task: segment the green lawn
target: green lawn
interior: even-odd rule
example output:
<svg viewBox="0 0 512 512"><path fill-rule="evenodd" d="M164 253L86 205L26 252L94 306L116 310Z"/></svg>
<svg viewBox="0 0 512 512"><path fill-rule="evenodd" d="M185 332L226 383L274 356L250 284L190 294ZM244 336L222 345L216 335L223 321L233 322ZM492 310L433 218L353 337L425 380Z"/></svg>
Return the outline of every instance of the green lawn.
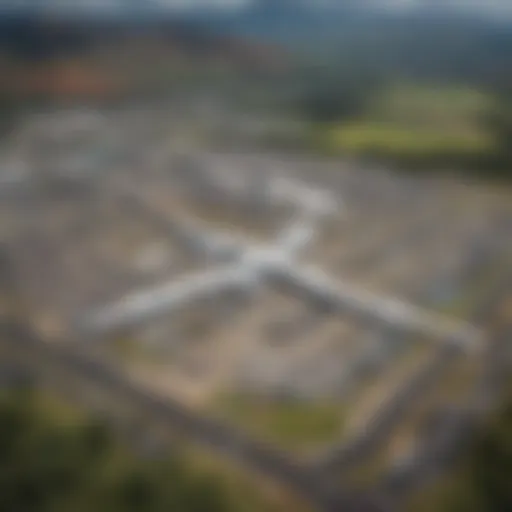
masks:
<svg viewBox="0 0 512 512"><path fill-rule="evenodd" d="M427 156L434 154L461 153L465 155L480 154L492 147L492 141L482 133L472 132L456 132L440 129L420 127L405 127L398 124L368 121L362 121L328 128L325 133L325 140L328 148L333 149L339 148L351 153L359 154L370 153L380 155L392 154L415 157Z"/></svg>
<svg viewBox="0 0 512 512"><path fill-rule="evenodd" d="M214 404L215 412L224 418L264 439L290 449L310 448L334 441L339 438L343 431L344 419L343 407L339 404L328 402L316 402L293 400L282 401L236 395L223 395Z"/></svg>
<svg viewBox="0 0 512 512"><path fill-rule="evenodd" d="M492 150L495 141L481 127L480 118L488 109L492 100L483 93L470 89L442 86L433 86L397 85L384 90L370 101L365 113L359 118L348 123L332 124L328 126L314 127L312 137L315 145L329 152L341 152L357 155L379 156L399 160L413 160L444 158L467 160L484 155Z"/></svg>
<svg viewBox="0 0 512 512"><path fill-rule="evenodd" d="M414 85L407 84L394 86L384 90L371 101L367 114L370 119L386 122L392 122L404 125L419 126L429 126L433 128L443 127L460 131L471 130L480 115L491 107L492 101L490 97L480 91L461 87Z"/></svg>

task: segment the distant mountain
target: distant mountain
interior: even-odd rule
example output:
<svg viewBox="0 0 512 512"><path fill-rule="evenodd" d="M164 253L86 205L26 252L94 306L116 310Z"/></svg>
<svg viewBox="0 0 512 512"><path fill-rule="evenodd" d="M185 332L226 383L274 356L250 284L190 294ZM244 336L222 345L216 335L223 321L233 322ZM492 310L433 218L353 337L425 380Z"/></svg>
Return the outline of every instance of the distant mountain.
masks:
<svg viewBox="0 0 512 512"><path fill-rule="evenodd" d="M340 73L351 73L356 67L400 79L458 80L468 84L487 85L503 78L512 65L512 26L506 16L495 19L482 17L477 9L470 9L470 0L463 10L461 1L411 0L256 0L230 8L169 9L169 0L95 0L81 0L82 9L53 9L58 0L25 0L23 9L5 9L6 1L0 0L0 90L19 88L19 84L33 83L46 90L74 90L115 91L154 87L166 88L169 82L192 69L206 77L210 69L231 69L249 76L258 72L268 73L287 68L294 53L309 66L331 67ZM506 8L505 3L494 0L494 13ZM18 76L21 61L28 68Z"/></svg>
<svg viewBox="0 0 512 512"><path fill-rule="evenodd" d="M225 32L220 35L204 27L171 17L159 18L91 18L85 19L21 13L0 17L0 91L61 95L70 94L119 94L134 90L165 89L172 81L186 75L201 73L206 77L209 71L220 69L246 73L274 73L287 58L278 48L271 47Z"/></svg>
<svg viewBox="0 0 512 512"><path fill-rule="evenodd" d="M235 34L242 37L248 36L285 46L307 58L312 65L334 67L341 72L345 69L349 74L356 66L383 73L394 78L438 80L457 80L469 84L489 84L502 79L512 65L512 17L502 16L492 17L487 10L484 17L481 10L489 4L481 0L329 0L254 0L250 5L232 12L223 11L213 15L204 16L199 10L189 12L186 20L220 34ZM495 13L507 11L512 2L495 0L492 9Z"/></svg>
<svg viewBox="0 0 512 512"><path fill-rule="evenodd" d="M275 40L291 41L331 34L343 30L345 26L363 21L375 23L392 19L415 19L422 18L426 21L437 20L459 21L470 20L475 23L512 23L512 0L346 0L253 0L244 7L234 10L222 9L203 11L202 9L190 10L183 14L184 18L215 30L270 37Z"/></svg>

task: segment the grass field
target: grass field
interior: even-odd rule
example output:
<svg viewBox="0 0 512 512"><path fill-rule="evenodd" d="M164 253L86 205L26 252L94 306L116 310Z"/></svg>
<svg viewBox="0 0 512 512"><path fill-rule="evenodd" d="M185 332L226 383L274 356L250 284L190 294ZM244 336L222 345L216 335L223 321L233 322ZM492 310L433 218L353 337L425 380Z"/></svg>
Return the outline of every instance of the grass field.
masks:
<svg viewBox="0 0 512 512"><path fill-rule="evenodd" d="M435 86L399 85L386 89L371 102L368 109L368 116L373 119L397 123L402 125L439 127L444 126L462 131L470 129L480 114L490 108L492 101L486 94L473 89L443 86Z"/></svg>
<svg viewBox="0 0 512 512"><path fill-rule="evenodd" d="M364 155L388 157L392 159L419 160L440 157L460 158L466 160L483 155L492 150L494 142L491 136L484 131L480 124L480 118L488 109L492 100L484 94L470 89L450 87L433 87L406 85L400 85L384 90L370 102L364 115L357 119L348 123L317 127L313 131L314 144L330 152L342 152L354 155Z"/></svg>
<svg viewBox="0 0 512 512"><path fill-rule="evenodd" d="M341 148L350 153L360 154L369 153L374 154L427 157L433 154L461 153L465 155L480 154L492 147L492 140L483 133L473 132L457 132L443 128L408 127L393 123L387 122L360 121L343 126L331 127L325 134L328 147L332 149Z"/></svg>
<svg viewBox="0 0 512 512"><path fill-rule="evenodd" d="M293 449L307 449L322 445L338 439L343 432L344 416L341 404L303 401L296 400L278 401L234 395L226 395L219 398L214 405L216 413L265 440L275 443L284 448Z"/></svg>

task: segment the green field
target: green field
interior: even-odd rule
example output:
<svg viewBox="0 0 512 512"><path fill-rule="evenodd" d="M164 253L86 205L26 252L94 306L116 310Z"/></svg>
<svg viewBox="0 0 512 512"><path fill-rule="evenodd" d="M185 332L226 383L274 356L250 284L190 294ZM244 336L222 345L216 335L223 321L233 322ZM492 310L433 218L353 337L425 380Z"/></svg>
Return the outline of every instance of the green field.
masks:
<svg viewBox="0 0 512 512"><path fill-rule="evenodd" d="M327 402L315 402L292 400L285 401L248 397L237 395L226 395L219 398L214 405L215 413L265 440L272 442L289 449L305 449L331 442L339 438L343 431L344 419L343 407L339 404Z"/></svg>
<svg viewBox="0 0 512 512"><path fill-rule="evenodd" d="M372 119L397 123L402 125L419 126L429 126L433 128L443 127L463 131L471 130L479 115L491 107L492 101L486 94L473 89L450 86L433 86L399 85L383 90L369 105L367 115Z"/></svg>
<svg viewBox="0 0 512 512"><path fill-rule="evenodd" d="M330 152L342 152L354 155L366 155L388 157L392 159L419 160L440 157L459 157L466 160L486 154L493 149L494 141L481 127L480 120L483 114L490 108L491 100L485 94L469 89L451 87L432 87L404 85L392 87L383 91L370 101L365 113L357 119L350 122L317 127L313 131L315 144Z"/></svg>
<svg viewBox="0 0 512 512"><path fill-rule="evenodd" d="M460 153L466 155L480 154L492 147L492 140L484 134L476 132L459 133L449 130L419 127L406 127L396 123L387 123L368 121L361 121L342 126L332 127L325 134L327 146L332 149L341 148L350 153L360 154L369 153L378 155L395 154L399 156L428 156L434 154Z"/></svg>

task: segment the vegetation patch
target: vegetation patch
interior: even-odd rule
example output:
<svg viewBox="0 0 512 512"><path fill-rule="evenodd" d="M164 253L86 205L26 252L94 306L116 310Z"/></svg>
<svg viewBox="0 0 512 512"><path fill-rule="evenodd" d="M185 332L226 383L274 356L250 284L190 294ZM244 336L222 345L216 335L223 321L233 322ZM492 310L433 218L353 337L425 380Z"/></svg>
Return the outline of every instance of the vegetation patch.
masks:
<svg viewBox="0 0 512 512"><path fill-rule="evenodd" d="M491 98L484 93L471 89L443 86L418 86L406 84L385 88L368 101L358 116L315 125L312 130L310 139L315 148L331 153L343 153L360 157L368 157L408 166L448 166L482 167L497 150L497 141L492 131L488 129L483 121L492 104Z"/></svg>
<svg viewBox="0 0 512 512"><path fill-rule="evenodd" d="M489 265L487 265L477 272L467 287L459 293L456 299L445 305L441 308L444 312L462 317L470 314L479 301L483 300L490 291L499 284L500 280L509 272L510 268L511 255L508 250L503 258L502 256L496 261Z"/></svg>
<svg viewBox="0 0 512 512"><path fill-rule="evenodd" d="M421 127L411 128L390 123L361 121L339 126L330 127L326 133L326 142L331 149L340 148L350 153L359 154L366 154L427 157L434 154L462 153L466 155L480 154L492 147L492 140L480 133L461 133L445 132L431 128L425 128Z"/></svg>
<svg viewBox="0 0 512 512"><path fill-rule="evenodd" d="M23 390L22 394L2 395L0 401L0 510L22 510L26 512L61 511L103 511L107 512L144 510L149 512L167 510L222 512L239 509L232 505L219 477L208 474L199 474L177 457L170 460L143 460L121 447L114 436L103 424L66 416L64 422L57 408L49 408L48 404L40 401L38 395Z"/></svg>
<svg viewBox="0 0 512 512"><path fill-rule="evenodd" d="M482 512L504 510L509 510L512 503L512 493L510 485L510 477L512 469L512 445L511 441L512 423L512 395L509 390L508 395L502 407L490 420L483 424L475 436L458 466L451 474L435 481L430 485L414 494L408 501L405 510L413 510L417 512L434 510L442 512Z"/></svg>
<svg viewBox="0 0 512 512"><path fill-rule="evenodd" d="M268 398L257 398L237 394L221 396L215 403L214 407L216 412L237 425L271 442L277 443L286 448L307 448L331 442L339 438L343 430L345 419L344 411L341 404L332 402L306 401L294 399L280 400L275 400Z"/></svg>
<svg viewBox="0 0 512 512"><path fill-rule="evenodd" d="M370 104L367 112L368 118L397 123L404 125L440 127L460 131L474 130L482 115L491 108L492 100L489 95L472 88L452 86L401 84L383 89Z"/></svg>

